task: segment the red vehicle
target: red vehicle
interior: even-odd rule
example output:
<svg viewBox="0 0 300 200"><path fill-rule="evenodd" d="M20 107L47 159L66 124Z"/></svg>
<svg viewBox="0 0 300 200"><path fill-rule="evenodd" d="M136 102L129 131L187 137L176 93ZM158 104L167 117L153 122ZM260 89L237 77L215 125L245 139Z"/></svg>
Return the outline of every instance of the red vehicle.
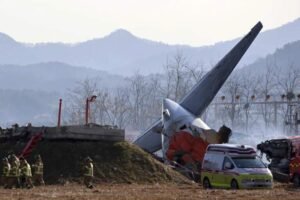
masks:
<svg viewBox="0 0 300 200"><path fill-rule="evenodd" d="M292 143L292 153L290 161L289 168L290 180L293 181L294 185L298 187L299 185L300 187L300 136L296 136L291 138L290 139Z"/></svg>
<svg viewBox="0 0 300 200"><path fill-rule="evenodd" d="M294 136L296 137L291 137L284 139L277 139L269 140L257 145L257 149L261 151L261 153L265 153L267 158L270 162L269 167L273 174L274 179L283 182L293 182L295 186L300 187L300 136Z"/></svg>

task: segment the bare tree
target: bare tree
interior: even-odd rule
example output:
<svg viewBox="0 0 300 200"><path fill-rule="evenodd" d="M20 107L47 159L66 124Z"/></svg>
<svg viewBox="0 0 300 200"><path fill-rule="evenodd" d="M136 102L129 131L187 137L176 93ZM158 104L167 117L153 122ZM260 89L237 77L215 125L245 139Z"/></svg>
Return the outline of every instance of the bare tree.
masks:
<svg viewBox="0 0 300 200"><path fill-rule="evenodd" d="M187 74L186 78L190 80L192 80L192 85L196 84L200 79L204 76L205 72L203 65L198 63L199 64L193 65L195 66L191 65L187 65L185 66L187 73Z"/></svg>
<svg viewBox="0 0 300 200"><path fill-rule="evenodd" d="M91 113L93 121L98 123L101 124L112 124L113 120L109 109L110 109L111 100L110 96L110 92L107 90L98 90L99 91L95 92L95 95L97 95L97 100L90 105L91 107L91 111L95 111Z"/></svg>
<svg viewBox="0 0 300 200"><path fill-rule="evenodd" d="M276 76L278 84L277 87L278 93L281 91L284 95L285 93L288 102L286 106L284 106L284 105L280 107L280 113L283 120L284 118L285 125L289 125L286 127L284 125L284 129L287 128L288 132L293 132L299 127L293 127L294 120L298 118L296 109L297 105L293 101L296 97L295 93L300 90L300 70L291 63L287 66L289 67L281 68L283 67L279 68L277 65L279 73Z"/></svg>
<svg viewBox="0 0 300 200"><path fill-rule="evenodd" d="M97 81L95 80L85 79L85 80L81 82L77 82L76 87L72 89L68 90L67 96L67 100L65 102L65 110L68 116L69 120L67 120L68 123L75 124L83 124L84 122L84 118L85 108L86 98L96 93L98 93L97 85Z"/></svg>
<svg viewBox="0 0 300 200"><path fill-rule="evenodd" d="M266 66L266 70L260 77L259 88L257 100L258 99L262 101L268 101L269 99L269 95L274 94L274 90L276 87L276 80L277 72L278 72L274 67L274 65L269 62L268 62ZM271 120L272 122L272 118L274 118L274 124L276 127L277 122L276 118L277 114L277 104L271 105L266 103L260 105L259 113L261 113L265 126L267 129L270 125ZM271 116L274 115L274 117Z"/></svg>
<svg viewBox="0 0 300 200"><path fill-rule="evenodd" d="M277 70L281 73L277 73L276 76L278 84L278 91L284 91L286 94L290 92L294 93L295 91L299 90L300 82L300 70L297 68L292 64L291 64L287 67L288 71ZM277 69L279 69L278 66ZM286 69L285 67L284 69Z"/></svg>
<svg viewBox="0 0 300 200"><path fill-rule="evenodd" d="M253 115L250 115L251 104L253 100L253 94L254 94L258 93L258 89L261 78L257 76L250 73L243 73L241 77L241 100L244 102L243 109L245 116L245 127L246 131L248 131L249 125L249 120L252 116L253 119Z"/></svg>
<svg viewBox="0 0 300 200"><path fill-rule="evenodd" d="M144 76L140 74L137 72L134 76L129 79L128 79L130 83L130 88L129 90L130 94L131 112L131 116L130 116L132 120L131 122L132 126L138 130L143 129L145 120L144 119L145 113L147 109L145 106L145 101L147 100L148 96L148 84Z"/></svg>
<svg viewBox="0 0 300 200"><path fill-rule="evenodd" d="M183 96L187 93L191 86L191 82L190 80L186 78L187 72L187 68L188 64L185 58L181 53L177 52L177 53L173 58L171 61L167 60L167 64L165 66L167 80L166 81L166 97L171 99L175 101L178 101L183 98Z"/></svg>
<svg viewBox="0 0 300 200"><path fill-rule="evenodd" d="M125 128L127 125L129 121L130 102L129 101L130 97L129 96L128 88L118 88L116 91L115 95L114 93L113 101L111 101L110 109L112 114L112 118L114 119L112 123L114 125L116 125L121 128Z"/></svg>
<svg viewBox="0 0 300 200"><path fill-rule="evenodd" d="M229 118L231 125L231 127L236 127L238 124L239 119L237 117L240 113L241 109L239 104L241 92L241 82L240 77L238 74L234 73L225 83L223 87L222 92L224 94L226 94L226 98L229 103L225 107L225 111L227 114Z"/></svg>
<svg viewBox="0 0 300 200"><path fill-rule="evenodd" d="M164 90L162 84L162 75L151 75L150 79L148 81L148 86L147 88L148 92L148 96L145 102L146 109L147 108L148 108L146 112L145 110L145 118L147 126L151 124L158 119L161 114L162 106L162 101L165 97L163 92Z"/></svg>
<svg viewBox="0 0 300 200"><path fill-rule="evenodd" d="M67 97L65 109L69 117L68 123L75 124L84 124L85 120L86 104L86 100L93 95L97 95L96 101L90 103L89 117L91 122L102 124L106 124L109 123L110 125L113 120L111 114L110 107L111 101L108 90L99 89L98 84L97 84L99 80L95 79L88 79L88 78L80 82L78 82L74 88L69 90L67 94Z"/></svg>

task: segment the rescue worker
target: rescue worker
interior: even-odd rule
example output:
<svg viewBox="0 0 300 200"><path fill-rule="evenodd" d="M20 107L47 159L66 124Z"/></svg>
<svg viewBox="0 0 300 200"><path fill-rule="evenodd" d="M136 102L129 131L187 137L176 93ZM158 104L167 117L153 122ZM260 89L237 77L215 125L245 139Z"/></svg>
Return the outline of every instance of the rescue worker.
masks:
<svg viewBox="0 0 300 200"><path fill-rule="evenodd" d="M11 167L11 168L8 175L7 186L5 187L10 189L14 187L19 188L20 184L19 179L19 162L18 164L19 159L15 160L17 159L11 159L10 163Z"/></svg>
<svg viewBox="0 0 300 200"><path fill-rule="evenodd" d="M20 160L20 183L22 188L28 188L28 189L33 187L32 180L31 181L32 177L32 174L30 165L25 158L21 157Z"/></svg>
<svg viewBox="0 0 300 200"><path fill-rule="evenodd" d="M9 160L9 162L12 164L14 161L15 163L19 168L20 165L20 161L18 157L14 154L12 154L8 156Z"/></svg>
<svg viewBox="0 0 300 200"><path fill-rule="evenodd" d="M2 170L1 179L3 180L1 180L4 187L5 188L7 188L8 177L10 172L10 169L11 167L7 158L3 158L2 163Z"/></svg>
<svg viewBox="0 0 300 200"><path fill-rule="evenodd" d="M83 172L84 179L84 183L87 188L92 189L94 187L92 183L93 177L94 175L92 159L90 157L86 157L84 161Z"/></svg>
<svg viewBox="0 0 300 200"><path fill-rule="evenodd" d="M34 185L45 185L45 183L43 177L43 163L40 155L37 155L35 159L35 161L32 165L33 175L33 181Z"/></svg>

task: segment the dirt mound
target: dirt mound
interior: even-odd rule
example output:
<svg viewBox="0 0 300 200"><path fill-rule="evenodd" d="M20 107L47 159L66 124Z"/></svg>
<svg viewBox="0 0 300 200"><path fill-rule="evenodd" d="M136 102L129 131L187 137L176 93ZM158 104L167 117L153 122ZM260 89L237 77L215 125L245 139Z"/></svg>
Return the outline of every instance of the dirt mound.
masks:
<svg viewBox="0 0 300 200"><path fill-rule="evenodd" d="M29 162L32 162L34 155L41 154L44 164L44 176L46 182L52 184L59 183L60 181L69 180L79 181L82 165L82 161L86 156L90 156L94 160L95 174L95 181L99 182L120 183L154 183L158 182L189 183L187 179L180 174L156 160L136 146L125 142L119 142L115 143L109 142L79 142L61 141L57 142L41 141L28 158ZM3 157L12 152L19 153L26 144L24 143L6 143L0 145L0 156Z"/></svg>

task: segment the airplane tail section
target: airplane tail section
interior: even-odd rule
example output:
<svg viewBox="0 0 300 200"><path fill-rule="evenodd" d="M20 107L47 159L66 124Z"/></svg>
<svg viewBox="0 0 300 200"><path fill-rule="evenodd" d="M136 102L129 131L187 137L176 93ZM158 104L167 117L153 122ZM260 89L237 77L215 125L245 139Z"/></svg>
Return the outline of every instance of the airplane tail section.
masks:
<svg viewBox="0 0 300 200"><path fill-rule="evenodd" d="M201 115L213 99L233 70L247 50L254 40L262 28L261 22L258 22L245 37L240 40L222 60L195 85L192 89L183 99L180 103L182 107L194 115L197 116ZM158 150L162 147L161 135L161 131L164 126L162 117L153 124L153 125L134 141L134 143L149 152L154 152Z"/></svg>
<svg viewBox="0 0 300 200"><path fill-rule="evenodd" d="M197 116L201 115L209 104L210 104L213 99L226 80L240 60L254 40L262 28L263 27L261 22L258 22L245 37L236 44L228 54L224 56L214 68L203 77L183 99L180 103L181 107L182 106L190 112Z"/></svg>

